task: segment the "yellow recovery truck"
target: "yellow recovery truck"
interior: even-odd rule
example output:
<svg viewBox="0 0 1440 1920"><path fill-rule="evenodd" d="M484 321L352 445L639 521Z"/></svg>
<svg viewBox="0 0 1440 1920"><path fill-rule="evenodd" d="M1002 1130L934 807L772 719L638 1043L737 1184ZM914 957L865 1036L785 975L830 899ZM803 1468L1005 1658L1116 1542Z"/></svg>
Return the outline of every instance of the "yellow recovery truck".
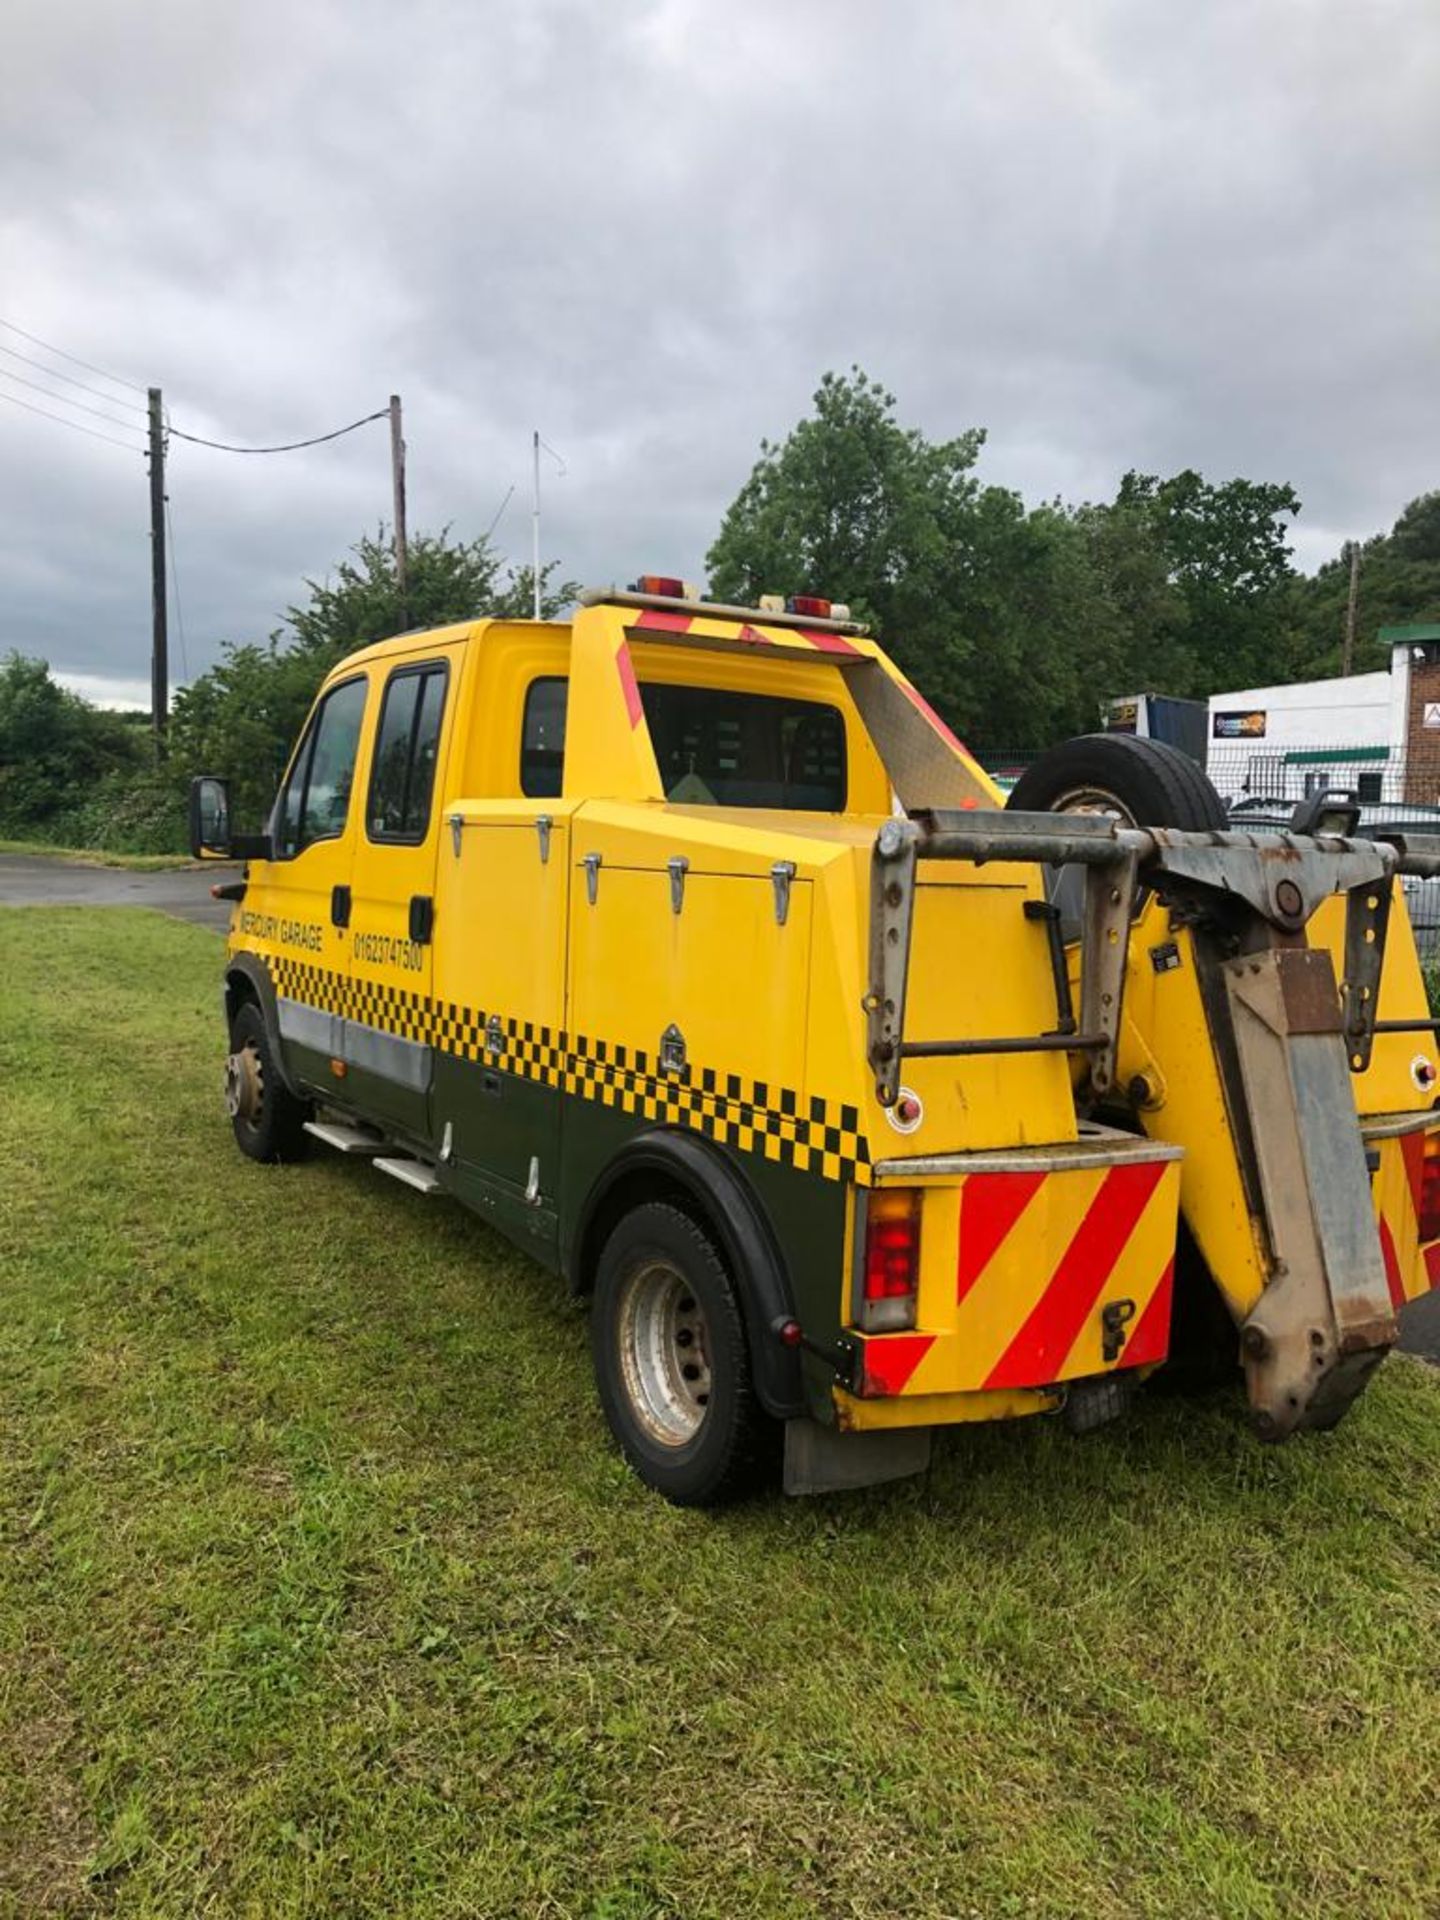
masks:
<svg viewBox="0 0 1440 1920"><path fill-rule="evenodd" d="M232 835L224 782L194 783L191 834L197 855L242 856L224 972L228 1102L239 1146L266 1161L324 1142L427 1194L452 1194L591 1297L593 1361L606 1417L635 1471L676 1502L713 1502L781 1457L789 1491L859 1484L920 1469L937 1425L1060 1411L1077 1431L1111 1417L1154 1369L1211 1355L1242 1366L1256 1429L1269 1439L1336 1422L1394 1341L1398 1311L1440 1275L1440 1113L1435 1112L1435 1036L1397 874L1440 872L1440 843L1359 841L1343 807L1302 833L1236 834L1199 767L1154 742L1095 735L1052 749L1025 774L1009 802L865 631L825 601L712 605L677 581L647 576L630 589L589 592L569 623L479 620L368 646L330 673L297 746L265 834Z"/></svg>

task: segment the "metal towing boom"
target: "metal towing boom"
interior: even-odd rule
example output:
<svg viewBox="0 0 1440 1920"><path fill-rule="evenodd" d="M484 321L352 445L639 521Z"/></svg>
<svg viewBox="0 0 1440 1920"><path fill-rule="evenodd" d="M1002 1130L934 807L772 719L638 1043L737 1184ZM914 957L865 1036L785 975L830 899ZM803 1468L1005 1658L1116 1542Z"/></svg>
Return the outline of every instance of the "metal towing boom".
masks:
<svg viewBox="0 0 1440 1920"><path fill-rule="evenodd" d="M1132 935L1145 902L1167 915L1166 932L1190 945L1206 1045L1190 1045L1185 1071L1215 1077L1244 1196L1265 1270L1262 1294L1240 1319L1240 1347L1255 1428L1267 1440L1336 1424L1396 1339L1395 1311L1370 1190L1371 1161L1349 1082L1369 1065L1376 1031L1433 1033L1431 1018L1376 1022L1394 877L1440 875L1440 837L1397 836L1390 842L1288 833L1270 836L1133 827L1105 815L943 810L883 824L873 854L867 1053L881 1105L894 1105L905 1059L1063 1050L1083 1062L1081 1090L1099 1108L1124 1091L1151 1136L1190 1146L1140 1071L1127 1084L1125 1055L1174 1053L1159 1032L1125 1032L1125 986L1136 957ZM1058 1018L1049 1032L985 1038L907 1038L905 1017L916 887L922 862L1000 860L1084 869L1079 941L1067 962L1055 905L1035 915L1049 920ZM1227 1273L1219 1235L1207 1230L1206 1214L1225 1197L1184 1188L1181 1206L1232 1309L1249 1296L1243 1276ZM1324 902L1344 896L1344 972L1338 981L1329 948L1308 945L1305 930Z"/></svg>

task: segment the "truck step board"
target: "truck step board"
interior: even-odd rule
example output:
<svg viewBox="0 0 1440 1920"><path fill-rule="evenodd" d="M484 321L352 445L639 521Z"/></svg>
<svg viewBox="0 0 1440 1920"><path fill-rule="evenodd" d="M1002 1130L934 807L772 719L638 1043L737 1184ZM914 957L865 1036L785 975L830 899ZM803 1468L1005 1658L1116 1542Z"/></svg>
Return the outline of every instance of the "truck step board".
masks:
<svg viewBox="0 0 1440 1920"><path fill-rule="evenodd" d="M411 1158L386 1156L375 1158L372 1163L376 1168L420 1192L426 1194L438 1192L441 1184L432 1167L420 1161Z"/></svg>
<svg viewBox="0 0 1440 1920"><path fill-rule="evenodd" d="M316 1139L342 1153L349 1154L376 1154L383 1151L387 1143L378 1134L342 1124L309 1120L304 1123L304 1130Z"/></svg>

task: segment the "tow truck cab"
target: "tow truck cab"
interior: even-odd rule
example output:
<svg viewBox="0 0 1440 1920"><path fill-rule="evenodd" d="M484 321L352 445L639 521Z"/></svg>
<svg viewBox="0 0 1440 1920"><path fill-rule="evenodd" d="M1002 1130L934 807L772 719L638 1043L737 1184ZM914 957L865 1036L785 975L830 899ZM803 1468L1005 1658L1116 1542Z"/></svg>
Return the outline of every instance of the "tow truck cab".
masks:
<svg viewBox="0 0 1440 1920"><path fill-rule="evenodd" d="M592 1337L601 1401L625 1453L645 1479L682 1502L716 1499L754 1473L783 1425L786 1485L796 1491L914 1471L936 1425L1064 1409L1077 1427L1108 1417L1168 1353L1184 1160L1197 1147L1215 1191L1187 1195L1187 1218L1238 1323L1276 1278L1272 1191L1257 1175L1246 1073L1218 1038L1204 913L1189 912L1215 878L1182 872L1187 854L1109 816L1006 815L991 781L878 646L826 602L734 610L652 579L590 595L570 623L479 621L388 640L342 662L321 689L235 903L226 961L229 1101L239 1144L258 1158L286 1157L317 1139L473 1208L593 1300ZM1383 1088L1394 1164L1379 1183L1391 1252L1381 1247L1352 1091L1328 1139L1327 1180L1365 1212L1345 1246L1317 1199L1291 1233L1330 1290L1305 1367L1338 1382L1362 1321L1367 1357L1388 1347L1397 1299L1430 1282L1421 1213L1429 1114L1397 1113L1425 1004L1401 906L1393 914L1383 992L1407 1033L1372 1036L1354 1089ZM1388 870L1309 853L1303 923L1338 889L1393 885ZM1067 952L1045 877L1066 862L1087 873L1085 936ZM196 851L233 848L221 783L196 782ZM1310 1395L1287 1416L1273 1354L1246 1358L1278 1432L1305 1423ZM1313 979L1309 1027L1279 1036L1279 1060L1305 1054L1327 988ZM1313 1115L1290 1145L1292 1175L1326 1127ZM1320 952L1346 948L1343 912Z"/></svg>

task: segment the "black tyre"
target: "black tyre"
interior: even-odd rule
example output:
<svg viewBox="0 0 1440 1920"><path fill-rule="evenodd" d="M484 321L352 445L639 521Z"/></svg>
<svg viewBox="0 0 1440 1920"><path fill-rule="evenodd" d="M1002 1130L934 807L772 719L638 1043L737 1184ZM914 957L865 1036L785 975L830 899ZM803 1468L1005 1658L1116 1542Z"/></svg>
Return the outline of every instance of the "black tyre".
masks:
<svg viewBox="0 0 1440 1920"><path fill-rule="evenodd" d="M1022 774L1006 803L1010 810L1064 812L1093 811L1119 814L1136 826L1170 827L1191 832L1226 828L1229 820L1224 803L1198 764L1176 749L1158 741L1121 734L1096 734L1077 737L1044 751Z"/></svg>
<svg viewBox="0 0 1440 1920"><path fill-rule="evenodd" d="M274 1062L263 1016L253 1000L242 1003L232 1023L225 1077L226 1099L237 1144L246 1155L260 1162L290 1161L302 1157L309 1139L302 1129L312 1109L288 1091Z"/></svg>
<svg viewBox="0 0 1440 1920"><path fill-rule="evenodd" d="M607 1420L624 1456L640 1478L676 1505L712 1506L754 1483L770 1460L776 1431L753 1392L745 1328L736 1293L714 1242L701 1227L674 1205L653 1201L633 1209L613 1230L600 1257L591 1309L591 1344L598 1391Z"/></svg>

